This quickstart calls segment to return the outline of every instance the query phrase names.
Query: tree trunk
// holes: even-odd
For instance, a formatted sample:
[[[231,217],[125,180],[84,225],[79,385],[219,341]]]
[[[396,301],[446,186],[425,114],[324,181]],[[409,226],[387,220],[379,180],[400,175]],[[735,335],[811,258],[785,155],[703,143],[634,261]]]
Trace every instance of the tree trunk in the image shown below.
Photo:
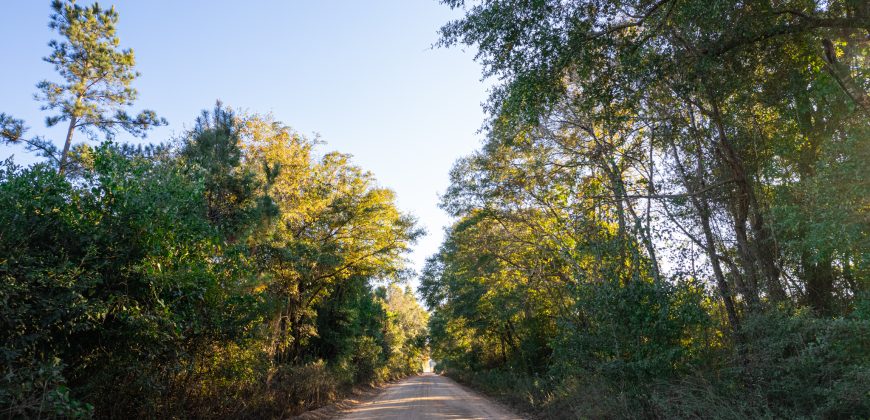
[[[742,258],[747,260],[742,262],[746,270],[755,271],[755,262],[760,267],[765,280],[766,290],[771,301],[780,302],[786,299],[786,293],[780,281],[780,274],[776,264],[777,253],[770,232],[763,219],[762,212],[746,173],[744,164],[730,143],[728,139],[717,102],[709,95],[712,110],[711,116],[718,132],[718,141],[714,141],[714,145],[734,180],[737,188],[734,202],[735,232]],[[756,240],[754,244],[750,242],[746,229],[747,219]]]
[[[63,175],[65,171],[68,157],[68,155],[76,125],[77,117],[71,116],[69,125],[62,154],[59,161],[59,167],[58,174]]]
[[[739,330],[739,320],[730,287],[725,278],[715,246],[716,242],[711,226],[710,217],[710,208],[706,198],[696,194],[696,189],[688,178],[687,172],[681,162],[675,145],[671,143],[675,161],[680,172],[681,178],[693,205],[698,214],[705,240],[704,249],[712,266],[717,287],[724,304],[731,329],[736,334]],[[705,170],[703,163],[703,155],[699,146],[697,153],[698,161],[696,175],[702,183],[699,187],[704,188],[703,177]]]

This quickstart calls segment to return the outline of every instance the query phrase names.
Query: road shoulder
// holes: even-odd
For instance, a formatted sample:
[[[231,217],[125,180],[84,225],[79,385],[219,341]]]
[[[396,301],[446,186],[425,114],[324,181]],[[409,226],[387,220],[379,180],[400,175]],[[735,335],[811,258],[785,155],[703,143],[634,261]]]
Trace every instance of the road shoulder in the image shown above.
[[[307,411],[297,416],[290,417],[290,419],[301,420],[317,420],[334,419],[339,418],[350,410],[375,400],[392,384],[407,379],[403,378],[377,385],[361,387],[356,387],[346,396],[339,400],[327,404],[314,410]]]
[[[466,392],[472,395],[474,395],[486,401],[491,405],[495,407],[499,410],[510,414],[522,419],[531,419],[532,417],[528,414],[502,401],[495,396],[486,393],[460,382],[455,379],[443,374],[438,375],[443,377],[454,385]]]
[[[524,407],[517,403],[512,403],[505,396],[486,392],[484,390],[476,388],[471,384],[467,382],[463,382],[446,374],[439,375],[448,379],[461,388],[468,392],[479,396],[497,406],[505,411],[518,416],[521,418],[530,420],[544,418],[540,414],[536,414],[527,410],[527,407]]]

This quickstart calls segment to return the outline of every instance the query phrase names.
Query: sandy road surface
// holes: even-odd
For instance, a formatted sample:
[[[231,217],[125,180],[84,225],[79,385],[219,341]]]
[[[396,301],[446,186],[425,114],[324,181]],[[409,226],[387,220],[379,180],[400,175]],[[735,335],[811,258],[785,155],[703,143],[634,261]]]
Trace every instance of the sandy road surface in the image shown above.
[[[374,400],[349,410],[341,419],[350,420],[412,420],[435,419],[522,419],[517,416],[494,404],[483,397],[465,389],[446,377],[428,373],[406,379],[389,386]]]

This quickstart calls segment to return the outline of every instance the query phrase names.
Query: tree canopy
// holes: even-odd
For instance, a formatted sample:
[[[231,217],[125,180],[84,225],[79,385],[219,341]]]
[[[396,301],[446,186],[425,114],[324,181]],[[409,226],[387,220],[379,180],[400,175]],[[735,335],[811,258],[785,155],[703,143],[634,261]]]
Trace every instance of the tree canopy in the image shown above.
[[[97,139],[100,132],[110,141],[120,129],[138,137],[144,137],[150,127],[167,124],[165,119],[157,117],[155,111],[145,110],[132,116],[124,109],[131,105],[139,94],[130,84],[140,74],[134,70],[135,61],[133,49],[119,49],[120,41],[116,34],[118,15],[113,8],[104,9],[97,3],[84,7],[76,4],[75,0],[64,1],[54,0],[51,5],[53,12],[49,24],[63,38],[50,41],[51,54],[43,59],[53,65],[63,81],[59,82],[44,80],[38,83],[35,98],[43,103],[42,109],[55,112],[46,118],[45,123],[50,127],[62,122],[69,124],[62,151],[58,154],[52,142],[41,137],[24,138],[24,122],[0,113],[0,139],[9,142],[25,142],[29,150],[35,150],[56,162],[60,173],[65,171],[74,133],[81,130],[92,139]]]
[[[139,147],[119,141],[121,136],[140,137],[165,121],[152,111],[128,113],[137,98],[134,50],[120,47],[115,8],[53,0],[49,27],[58,33],[46,58],[60,77],[36,85],[48,126],[67,124],[60,153],[53,139],[30,135],[24,121],[0,112],[0,139],[38,153],[44,159],[23,167],[10,158],[0,162],[0,410],[4,417],[286,418],[323,405],[358,387],[416,374],[431,356],[438,370],[539,418],[870,418],[870,171],[870,4],[860,0],[705,1],[689,0],[441,0],[462,15],[441,27],[440,47],[472,46],[486,76],[497,80],[487,104],[483,147],[456,161],[440,206],[452,219],[438,250],[416,274],[407,256],[424,232],[415,218],[398,207],[396,194],[345,153],[325,150],[320,138],[303,135],[271,115],[239,111],[218,101],[175,138]],[[84,133],[92,142],[73,144],[75,133]],[[417,291],[407,283],[418,275]]]
[[[136,98],[133,50],[121,48],[115,29],[118,17],[114,9],[55,0],[50,24],[62,37],[49,43],[53,53],[45,59],[60,73],[61,82],[40,81],[38,98],[52,113],[46,124],[69,123],[63,150],[58,156],[52,140],[26,136],[25,122],[0,113],[0,134],[6,142],[21,142],[47,159],[22,168],[9,157],[0,166],[0,414],[9,418],[82,417],[286,417],[322,405],[347,393],[352,387],[401,377],[420,371],[426,355],[426,314],[410,290],[399,287],[410,275],[406,254],[422,232],[414,218],[398,209],[394,192],[379,185],[373,174],[353,164],[350,155],[320,151],[319,141],[302,135],[272,117],[236,111],[220,102],[199,116],[190,130],[164,143],[139,147],[113,141],[120,130],[137,138],[162,121],[150,110],[131,117],[125,110]],[[71,145],[74,131],[104,140],[98,145]]]
[[[869,410],[866,398],[838,386],[862,379],[868,365],[866,335],[867,268],[867,176],[860,163],[868,160],[870,74],[867,65],[870,14],[864,2],[564,1],[495,1],[443,1],[465,15],[441,28],[441,46],[473,45],[487,76],[499,78],[487,105],[486,142],[481,150],[457,162],[442,207],[457,218],[438,254],[430,259],[420,288],[432,313],[430,324],[433,353],[443,367],[485,388],[524,400],[524,405],[556,417],[693,417],[712,412],[725,417],[860,417]],[[733,376],[715,373],[725,366]],[[797,375],[795,363],[809,370]]]

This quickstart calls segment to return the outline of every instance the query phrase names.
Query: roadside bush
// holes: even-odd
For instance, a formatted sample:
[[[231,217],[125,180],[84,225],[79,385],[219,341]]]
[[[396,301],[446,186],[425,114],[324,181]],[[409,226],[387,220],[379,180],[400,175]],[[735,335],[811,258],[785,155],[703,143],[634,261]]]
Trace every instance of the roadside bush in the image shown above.
[[[349,384],[341,383],[338,376],[330,370],[324,361],[317,361],[301,366],[279,366],[267,382],[268,391],[276,396],[278,400],[293,401],[295,405],[293,414],[317,407],[336,398],[342,388]]]
[[[8,418],[54,417],[63,418],[90,418],[93,414],[93,406],[70,397],[70,389],[65,385],[66,381],[62,374],[63,365],[60,360],[56,358],[50,361],[36,365],[15,366],[10,363],[2,374],[0,385],[0,407],[4,407],[0,412],[0,416]]]
[[[447,374],[525,411],[532,412],[544,418],[706,418],[727,419],[760,418],[866,418],[870,415],[870,401],[866,384],[870,382],[870,324],[861,311],[839,318],[818,317],[809,311],[790,312],[773,308],[763,314],[747,314],[742,325],[740,342],[731,346],[719,339],[723,326],[717,326],[704,307],[705,297],[701,290],[689,284],[659,285],[638,282],[626,285],[607,283],[583,286],[576,302],[586,323],[582,325],[562,324],[565,328],[553,344],[553,358],[547,374],[532,374],[505,366],[493,369],[463,368],[462,360],[442,360],[440,367],[447,367]],[[441,356],[454,354],[447,351],[440,351]]]
[[[562,419],[587,418],[702,418],[725,419],[766,418],[834,418],[857,419],[870,417],[870,402],[866,384],[870,382],[870,323],[855,316],[835,319],[819,318],[807,313],[790,314],[780,311],[747,317],[743,330],[748,342],[742,350],[733,349],[728,362],[721,365],[722,352],[699,353],[712,360],[700,359],[698,368],[684,368],[669,376],[647,377],[643,380],[613,374],[611,369],[565,371],[554,368],[550,377],[537,377],[498,369],[472,372],[449,370],[448,375],[519,408],[545,418]],[[720,369],[711,369],[717,359]]]
[[[770,407],[775,416],[781,417],[870,418],[870,397],[866,383],[870,383],[870,320],[852,316],[831,319],[815,317],[807,311],[792,315],[779,311],[772,311],[767,314],[748,317],[743,327],[747,337],[745,347],[745,362],[740,371],[741,380]]]
[[[621,381],[637,382],[671,377],[692,368],[697,362],[699,344],[692,339],[698,332],[710,327],[710,320],[702,305],[704,295],[702,289],[689,283],[661,284],[645,281],[633,281],[624,285],[610,281],[579,286],[575,306],[584,319],[584,325],[564,324],[564,330],[557,336],[554,345],[554,362],[551,369],[553,375],[559,376],[571,371],[590,372]]]
[[[384,374],[380,368],[382,353],[381,347],[370,337],[365,336],[358,339],[354,348],[354,352],[351,360],[355,368],[354,377],[354,381],[358,383],[370,383],[379,381],[385,379],[380,375]]]

